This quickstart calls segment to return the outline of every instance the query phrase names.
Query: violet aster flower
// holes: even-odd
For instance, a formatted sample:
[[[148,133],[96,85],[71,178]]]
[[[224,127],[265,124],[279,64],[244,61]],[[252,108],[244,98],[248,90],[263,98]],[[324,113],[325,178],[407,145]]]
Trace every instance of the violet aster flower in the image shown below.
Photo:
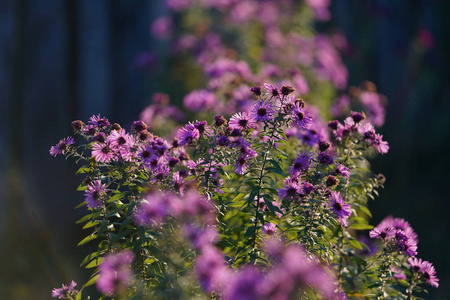
[[[102,205],[102,201],[104,197],[106,194],[106,184],[102,184],[100,180],[95,180],[87,186],[87,188],[85,192],[85,200],[88,207],[94,209],[99,207]]]
[[[350,177],[350,173],[349,168],[342,164],[338,164],[337,162],[336,167],[336,171],[339,175],[340,174],[346,178],[348,178]]]
[[[401,230],[396,230],[394,238],[397,244],[399,253],[400,252],[402,252],[410,256],[414,256],[417,255],[417,243],[411,238],[403,231]]]
[[[265,102],[260,100],[256,103],[255,104],[252,109],[252,115],[256,121],[261,122],[263,122],[268,121],[272,119],[272,115],[275,113],[270,102]]]
[[[100,128],[105,127],[110,125],[110,123],[108,119],[104,117],[101,117],[99,113],[96,117],[96,115],[91,116],[90,119],[89,123]]]
[[[426,282],[432,286],[437,288],[439,285],[439,279],[435,276],[436,272],[434,267],[430,262],[426,261],[423,263],[423,267],[421,269],[422,274],[426,281]]]
[[[196,121],[196,124],[195,122],[194,126],[199,132],[202,136],[204,134],[210,136],[213,132],[211,128],[209,127],[207,122],[205,121]]]
[[[108,141],[105,143],[95,143],[92,147],[92,156],[94,157],[96,161],[101,162],[108,163],[111,161],[116,159],[115,154],[115,152]]]
[[[272,235],[274,234],[276,229],[276,225],[272,223],[267,223],[262,226],[262,230],[261,231],[263,234]]]
[[[334,163],[333,157],[329,154],[325,152],[320,152],[318,156],[318,159],[321,164],[329,165]]]
[[[190,93],[184,97],[183,102],[184,107],[189,110],[195,112],[199,112],[205,110],[212,109],[217,105],[217,101],[215,95],[212,93],[206,90],[195,90]]]
[[[78,284],[76,282],[72,280],[72,282],[68,285],[62,284],[62,287],[60,288],[54,288],[52,291],[52,297],[61,299],[64,297],[66,297],[72,299],[72,296],[75,296],[78,292],[79,291],[75,290],[75,286]]]
[[[264,83],[263,86],[266,91],[266,95],[268,95],[272,97],[278,97],[282,94],[281,93],[279,89],[279,88],[273,86],[273,85],[266,83]]]
[[[255,118],[251,115],[245,112],[240,112],[242,113],[237,113],[232,116],[229,122],[229,127],[233,129],[238,129],[243,130],[252,128],[256,128],[256,122]]]
[[[303,195],[300,184],[298,182],[295,178],[287,177],[284,181],[283,188],[278,189],[278,196],[282,199],[296,199],[302,196],[304,196]]]
[[[302,186],[302,189],[305,194],[308,195],[313,191],[315,190],[315,186],[309,182],[304,182]]]
[[[106,134],[104,132],[100,132],[92,138],[92,141],[96,142],[105,143],[106,139]]]
[[[397,268],[391,265],[390,267],[390,271],[393,273],[395,278],[401,280],[403,280],[407,278],[405,274],[404,274],[400,268]]]
[[[261,295],[260,286],[263,282],[265,276],[259,272],[255,267],[251,266],[245,266],[239,273],[232,277],[232,279],[224,294],[224,300],[233,300],[237,299],[242,300],[246,300],[261,299]]]
[[[110,135],[107,137],[107,141],[109,142],[111,146],[119,148],[124,146],[131,145],[133,141],[132,137],[128,134],[126,132],[124,129],[122,129],[118,131],[115,130],[111,131]]]
[[[383,136],[379,134],[375,134],[375,136],[373,140],[372,141],[372,146],[375,147],[380,154],[384,154],[388,152],[389,148],[388,142],[382,140],[382,138]]]
[[[359,123],[367,117],[365,115],[364,112],[359,112],[351,111],[350,115],[353,120],[355,123]]]
[[[345,204],[343,199],[340,194],[340,192],[336,192],[332,191],[330,195],[330,205],[334,212],[337,216],[342,226],[348,226],[347,218],[351,215],[351,207],[349,204]]]
[[[238,159],[235,165],[236,168],[235,171],[237,174],[242,175],[244,174],[248,166],[247,162],[251,157],[247,156],[249,155],[241,154]]]
[[[106,255],[103,262],[99,265],[99,276],[96,283],[98,290],[103,293],[110,296],[123,291],[132,283],[133,277],[133,272],[130,266],[132,262],[134,256],[132,251],[128,250],[125,250],[121,252],[111,253]]]
[[[382,240],[386,240],[394,236],[395,232],[392,228],[383,228],[378,226],[369,232],[369,236],[372,238],[381,238]]]
[[[138,208],[134,216],[134,221],[137,225],[146,227],[150,227],[154,225],[158,225],[162,223],[167,216],[167,204],[165,200],[165,195],[158,193],[146,195],[141,203]]]
[[[201,254],[197,256],[195,264],[195,270],[200,282],[200,284],[204,290],[208,292],[220,290],[222,284],[229,276],[228,272],[223,255],[220,250],[212,246],[205,246],[202,250]]]
[[[256,96],[260,96],[261,94],[261,86],[255,86],[251,88],[250,87],[250,91],[253,92]]]
[[[204,229],[192,224],[186,224],[183,228],[183,233],[186,238],[193,244],[196,249],[200,250],[213,244],[218,241],[218,233],[214,226],[206,226]]]
[[[311,126],[312,122],[312,118],[302,105],[298,103],[294,103],[291,110],[291,114],[293,118],[293,122],[301,129],[307,129]]]
[[[439,285],[439,279],[434,275],[436,274],[434,266],[431,263],[415,257],[409,257],[408,262],[414,272],[421,274],[426,281],[426,282],[432,286],[437,288]]]
[[[424,266],[424,261],[422,259],[415,257],[411,257],[407,259],[410,266],[414,272],[419,272]]]
[[[67,150],[70,145],[74,144],[74,140],[73,137],[69,136],[69,137],[64,138],[57,143],[56,145],[51,147],[50,151],[49,151],[51,155],[56,157],[56,155],[61,154],[65,154]]]
[[[308,169],[310,165],[312,156],[311,153],[307,152],[301,152],[299,153],[298,153],[291,166],[289,169],[289,174],[294,177],[298,176],[302,173],[301,172]]]
[[[181,146],[186,145],[184,144],[189,144],[200,137],[200,133],[198,129],[192,124],[188,124],[178,130],[177,136],[176,136],[178,140],[178,145]]]

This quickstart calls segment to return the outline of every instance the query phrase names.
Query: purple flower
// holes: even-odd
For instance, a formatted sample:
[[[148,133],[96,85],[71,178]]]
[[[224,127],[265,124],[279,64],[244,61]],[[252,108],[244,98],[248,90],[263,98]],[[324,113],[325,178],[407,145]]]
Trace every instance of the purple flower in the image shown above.
[[[426,281],[426,282],[432,286],[437,288],[439,285],[439,280],[435,275],[436,273],[434,267],[430,262],[426,261],[422,261],[422,259],[414,257],[409,257],[408,262],[414,272],[421,274]]]
[[[214,108],[217,104],[216,98],[214,94],[206,90],[195,90],[190,93],[184,97],[183,102],[184,107],[189,110],[194,112],[198,112]]]
[[[251,112],[254,119],[259,122],[263,122],[268,121],[272,119],[272,115],[275,113],[270,102],[265,102],[261,100],[254,104]]]
[[[392,228],[383,228],[379,226],[378,226],[369,232],[369,236],[372,238],[381,238],[382,240],[386,240],[394,236],[395,232]]]
[[[247,164],[249,157],[248,155],[242,154],[241,154],[238,159],[235,165],[234,165],[236,169],[235,170],[236,173],[240,175],[243,175],[245,172],[248,166]]]
[[[313,191],[315,190],[315,186],[309,182],[304,182],[302,186],[302,189],[305,194],[308,195]]]
[[[94,209],[100,207],[102,204],[102,199],[103,201],[105,194],[106,196],[106,184],[102,184],[100,180],[95,180],[95,181],[89,184],[85,192],[85,200],[88,207]]]
[[[278,196],[282,199],[297,199],[303,196],[304,196],[302,192],[301,187],[298,182],[296,178],[287,177],[284,181],[284,183],[283,188],[278,189]]]
[[[307,152],[302,152],[298,153],[291,166],[289,169],[289,174],[294,177],[296,177],[300,175],[302,171],[306,170],[309,168],[311,160],[311,153]]]
[[[350,115],[353,120],[355,123],[359,123],[366,118],[365,114],[363,113],[365,112],[359,113],[360,112],[351,111]]]
[[[107,139],[111,146],[118,148],[127,146],[132,145],[133,141],[132,137],[128,134],[126,132],[124,129],[118,130],[120,131],[115,130],[111,131],[111,132]]]
[[[390,268],[391,272],[393,273],[395,278],[401,280],[403,280],[407,278],[405,274],[402,271],[402,270],[391,265]]]
[[[261,86],[255,86],[251,88],[250,87],[250,91],[253,92],[256,96],[260,96],[261,94]]]
[[[291,110],[291,114],[293,118],[293,122],[297,124],[297,126],[301,129],[307,129],[311,126],[312,122],[312,118],[309,113],[309,112],[306,111],[302,105],[298,103],[294,103],[294,104]]]
[[[109,142],[103,143],[98,143],[100,142],[96,143],[92,146],[92,156],[94,157],[96,161],[101,162],[108,163],[113,160],[116,160],[115,153]]]
[[[177,134],[178,144],[180,146],[182,146],[186,144],[189,144],[200,137],[200,133],[198,129],[192,124],[189,123],[180,129],[179,129]]]
[[[279,97],[281,94],[280,90],[272,85],[267,83],[264,83],[263,86],[266,91],[266,95],[268,95],[272,97]]]
[[[330,202],[330,205],[334,212],[337,216],[342,226],[348,226],[348,222],[347,221],[348,218],[351,214],[352,213],[350,204],[344,204],[344,199],[341,197],[340,192],[336,192],[332,191],[329,198]]]
[[[338,164],[337,162],[336,167],[336,171],[339,175],[340,174],[346,178],[348,178],[350,177],[350,173],[349,168],[342,164]]]
[[[200,250],[207,247],[211,247],[218,239],[218,233],[214,226],[208,226],[203,229],[191,224],[188,224],[183,227],[183,233],[186,238],[193,244],[195,248]]]
[[[397,230],[394,235],[394,239],[398,247],[398,251],[406,254],[410,256],[414,256],[417,255],[417,242],[408,236],[405,232],[401,230]]]
[[[375,147],[380,154],[384,154],[388,152],[389,148],[388,142],[382,140],[382,138],[383,136],[379,134],[375,134],[375,138],[372,141],[372,146]]]
[[[151,28],[151,32],[153,36],[159,39],[164,39],[169,38],[172,33],[174,28],[173,19],[168,16],[164,16],[159,18],[153,22]]]
[[[58,142],[59,143],[54,146],[53,145],[49,151],[52,156],[56,157],[56,155],[61,154],[65,154],[68,149],[68,145],[69,146],[75,143],[73,137],[69,136],[69,137],[64,138]]]
[[[232,116],[229,122],[229,127],[233,129],[238,129],[243,130],[252,128],[256,128],[256,122],[255,118],[251,115],[245,112],[240,112],[242,113],[237,113]]]
[[[329,165],[334,163],[333,157],[329,154],[325,152],[320,152],[318,156],[318,159],[321,164],[324,164]]]
[[[140,132],[147,129],[148,127],[148,125],[144,122],[140,120],[136,121],[134,121],[131,126],[134,131],[139,132]]]
[[[260,286],[263,283],[264,277],[255,267],[251,266],[246,266],[237,274],[233,276],[231,281],[224,294],[224,300],[250,300],[261,299],[261,295]]]
[[[422,274],[426,281],[426,282],[432,286],[437,288],[439,285],[439,279],[435,276],[436,272],[434,267],[430,262],[426,261],[423,262],[423,266],[421,269]]]
[[[170,172],[170,170],[168,166],[166,165],[156,165],[156,166],[152,168],[152,177],[150,180],[150,182],[155,183],[159,181],[164,181],[162,180],[166,179]]]
[[[204,290],[208,292],[214,291],[218,291],[228,277],[228,272],[223,255],[218,249],[212,246],[203,247],[201,254],[197,256],[195,264],[195,270],[198,277],[201,285]]]
[[[90,119],[89,123],[100,128],[105,127],[110,125],[110,124],[107,118],[99,116],[101,115],[99,114],[96,116],[94,115],[90,117]]]
[[[77,284],[76,282],[72,280],[72,281],[68,286],[64,284],[63,283],[61,288],[54,288],[52,291],[52,297],[61,299],[64,297],[66,297],[72,299],[72,296],[75,296],[78,292],[78,291],[74,289]]]
[[[130,266],[132,262],[134,256],[132,251],[128,250],[125,250],[121,252],[111,253],[106,255],[103,262],[99,265],[99,276],[96,284],[99,291],[107,295],[111,296],[116,293],[124,291],[132,283],[133,277],[133,272]]]
[[[155,193],[146,195],[139,206],[134,216],[134,220],[137,225],[146,227],[150,227],[154,225],[160,225],[166,218],[168,213],[168,209],[166,201],[166,195],[159,193]]]
[[[379,225],[369,232],[370,238],[380,238],[384,240],[384,242],[389,243],[396,245],[397,250],[410,256],[415,256],[417,253],[417,235],[406,220],[398,218],[394,218],[388,215]]]
[[[263,234],[272,235],[274,234],[276,229],[276,225],[272,223],[267,223],[262,226],[262,230],[261,231]]]
[[[360,95],[360,100],[366,109],[365,109],[368,114],[368,121],[375,125],[375,126],[379,127],[383,125],[385,121],[385,110],[381,102],[381,95],[377,93],[368,91],[363,91]]]
[[[92,138],[92,141],[96,142],[105,143],[106,139],[106,134],[104,132],[100,132]]]

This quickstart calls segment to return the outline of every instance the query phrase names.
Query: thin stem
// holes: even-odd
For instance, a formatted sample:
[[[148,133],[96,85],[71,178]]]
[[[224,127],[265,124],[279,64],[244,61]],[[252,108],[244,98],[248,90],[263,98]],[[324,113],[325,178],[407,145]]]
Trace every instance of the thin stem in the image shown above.
[[[253,252],[254,254],[256,251],[256,239],[257,235],[258,215],[258,206],[261,195],[262,180],[265,176],[264,172],[271,145],[272,145],[274,134],[276,128],[275,124],[272,124],[273,126],[270,132],[269,140],[265,149],[262,164],[260,171],[260,173],[258,179],[258,185],[259,187],[258,192],[256,197],[255,212],[254,230],[253,235],[253,240],[252,244]],[[256,259],[255,257],[254,263],[256,263]]]

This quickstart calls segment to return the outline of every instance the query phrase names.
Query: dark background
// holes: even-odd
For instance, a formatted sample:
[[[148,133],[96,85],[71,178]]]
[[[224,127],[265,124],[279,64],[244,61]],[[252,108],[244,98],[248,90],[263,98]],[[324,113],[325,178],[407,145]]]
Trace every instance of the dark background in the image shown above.
[[[74,175],[76,167],[72,161],[51,157],[47,151],[62,138],[71,134],[70,121],[77,119],[86,120],[92,115],[100,113],[114,122],[126,124],[138,118],[140,111],[148,104],[151,93],[157,91],[135,64],[137,55],[156,46],[149,33],[150,24],[161,12],[161,1],[59,0],[0,0],[0,208],[0,298],[5,299],[50,299],[51,289],[73,279],[81,284],[88,277],[78,265],[89,250],[87,246],[75,247],[84,234],[75,222],[83,213],[72,208],[84,199],[82,193],[75,191],[81,178]],[[338,0],[331,5],[332,19],[329,25],[341,28],[352,47],[343,55],[350,72],[350,84],[358,85],[364,80],[371,80],[388,99],[386,124],[383,129],[384,138],[390,143],[390,152],[373,160],[373,171],[386,174],[387,182],[378,199],[370,205],[374,226],[388,214],[407,219],[419,235],[419,257],[434,262],[441,286],[433,291],[426,299],[450,299],[450,261],[447,257],[450,237],[448,178],[450,131],[450,87],[449,83],[450,51],[450,5],[447,1],[379,0]],[[433,37],[424,42],[420,29],[428,31]]]

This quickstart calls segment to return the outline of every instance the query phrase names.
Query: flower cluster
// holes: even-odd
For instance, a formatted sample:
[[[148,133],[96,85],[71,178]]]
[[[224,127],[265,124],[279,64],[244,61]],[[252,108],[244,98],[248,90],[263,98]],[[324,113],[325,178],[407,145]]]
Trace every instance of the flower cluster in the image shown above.
[[[162,298],[193,294],[231,299],[285,299],[306,297],[345,299],[356,291],[376,294],[380,297],[410,295],[423,283],[438,287],[435,269],[431,264],[414,258],[406,265],[406,259],[417,255],[417,236],[407,221],[389,217],[375,228],[367,223],[371,215],[366,203],[384,183],[384,176],[362,171],[373,148],[382,154],[388,152],[388,146],[362,112],[353,111],[342,123],[336,119],[327,124],[320,118],[316,108],[295,95],[295,89],[288,85],[265,84],[248,89],[254,98],[251,109],[234,113],[228,118],[218,113],[213,120],[189,122],[174,132],[169,140],[153,134],[144,121],[134,121],[129,131],[99,115],[91,117],[88,124],[78,121],[71,122],[73,129],[86,143],[76,146],[74,138],[65,139],[50,149],[52,155],[74,156],[83,165],[77,173],[87,176],[78,189],[84,191],[87,214],[78,222],[86,222],[84,228],[92,231],[79,245],[98,240],[98,249],[86,257],[82,265],[97,267],[89,283],[95,282],[98,290],[107,296],[130,297],[147,292],[149,297]],[[370,229],[371,238],[380,238],[387,246],[376,253],[361,250],[370,247],[355,233]],[[407,288],[400,287],[399,280],[410,282]]]

